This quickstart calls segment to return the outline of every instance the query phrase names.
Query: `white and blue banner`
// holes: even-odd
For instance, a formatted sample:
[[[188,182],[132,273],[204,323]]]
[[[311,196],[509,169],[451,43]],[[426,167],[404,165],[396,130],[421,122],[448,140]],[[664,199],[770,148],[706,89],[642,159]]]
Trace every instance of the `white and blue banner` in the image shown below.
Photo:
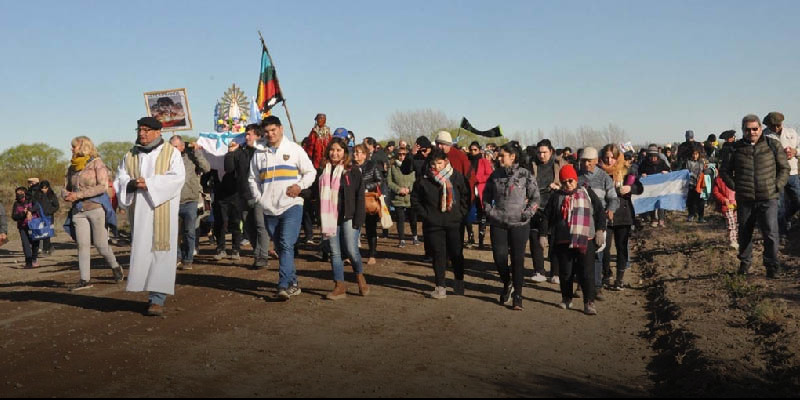
[[[228,150],[228,145],[232,142],[236,142],[243,146],[245,142],[245,133],[238,134],[230,132],[226,132],[206,133],[204,132],[199,134],[197,143],[204,151],[204,155],[209,163],[211,168],[217,170],[218,176],[221,180],[225,173],[224,168],[224,157]]]
[[[640,179],[644,189],[643,194],[632,196],[633,205],[637,215],[658,209],[678,211],[685,211],[690,176],[690,172],[687,169],[666,174],[659,174],[647,176]]]

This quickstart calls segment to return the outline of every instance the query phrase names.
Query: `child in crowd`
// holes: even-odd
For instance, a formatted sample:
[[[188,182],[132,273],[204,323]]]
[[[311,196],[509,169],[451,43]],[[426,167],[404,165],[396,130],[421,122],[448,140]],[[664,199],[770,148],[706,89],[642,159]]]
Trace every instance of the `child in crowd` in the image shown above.
[[[737,211],[736,192],[727,186],[721,177],[717,177],[713,189],[713,195],[719,204],[721,213],[726,216],[730,243],[730,247],[738,250],[739,246],[738,241],[738,222]]]

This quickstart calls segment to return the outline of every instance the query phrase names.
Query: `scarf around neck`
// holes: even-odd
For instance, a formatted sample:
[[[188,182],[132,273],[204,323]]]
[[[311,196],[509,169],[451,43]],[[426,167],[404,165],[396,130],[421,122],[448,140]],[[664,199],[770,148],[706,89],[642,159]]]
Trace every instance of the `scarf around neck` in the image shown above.
[[[316,124],[312,130],[316,133],[318,137],[322,138],[326,138],[332,135],[329,127],[326,125],[322,127],[317,126]]]
[[[164,143],[163,137],[159,137],[158,139],[153,141],[147,145],[142,145],[137,142],[131,150],[132,155],[138,155],[139,153],[143,153],[147,154],[149,153],[159,146]]]
[[[434,181],[440,185],[442,190],[440,201],[440,212],[448,212],[452,210],[453,204],[453,187],[450,179],[453,175],[453,171],[452,165],[448,164],[446,168],[440,172],[433,168],[431,168],[431,175]]]
[[[320,190],[320,199],[321,229],[324,236],[331,237],[336,235],[338,226],[338,211],[339,191],[341,184],[341,178],[344,173],[344,168],[342,164],[337,165],[332,172],[332,167],[330,163],[326,163],[325,168],[320,178],[319,186]]]
[[[85,167],[92,159],[90,156],[76,156],[71,159],[71,166],[74,171],[78,172],[82,171]]]
[[[561,216],[566,223],[570,232],[570,248],[578,249],[583,254],[587,253],[588,244],[591,228],[592,221],[591,212],[591,203],[586,191],[582,188],[579,188],[570,193],[562,192],[565,196],[561,206]]]
[[[170,205],[171,201],[167,201],[155,207],[153,211],[153,236],[152,251],[169,251],[171,247],[170,232]],[[170,162],[173,152],[177,150],[172,145],[165,145],[156,158],[154,175],[162,175],[166,174],[170,166]],[[140,159],[135,146],[131,151],[126,154],[124,160],[126,170],[132,181],[142,176]],[[139,202],[134,202],[129,212],[134,214]],[[136,225],[131,226],[131,234],[132,236]],[[145,152],[150,153],[154,147]],[[163,138],[159,142],[163,143]]]

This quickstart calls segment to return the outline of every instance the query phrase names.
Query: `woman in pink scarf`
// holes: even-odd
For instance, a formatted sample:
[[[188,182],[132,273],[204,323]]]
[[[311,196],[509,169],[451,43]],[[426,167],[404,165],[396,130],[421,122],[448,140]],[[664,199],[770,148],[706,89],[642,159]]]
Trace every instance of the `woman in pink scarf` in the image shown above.
[[[363,273],[363,265],[358,247],[358,240],[365,216],[364,186],[359,168],[354,168],[344,139],[335,136],[331,141],[325,152],[326,157],[322,165],[323,169],[319,179],[321,228],[323,239],[327,239],[330,245],[331,261],[335,284],[334,290],[325,297],[330,300],[338,300],[346,297],[346,290],[344,279],[343,250],[350,260],[357,279],[360,295],[365,296],[370,292]]]

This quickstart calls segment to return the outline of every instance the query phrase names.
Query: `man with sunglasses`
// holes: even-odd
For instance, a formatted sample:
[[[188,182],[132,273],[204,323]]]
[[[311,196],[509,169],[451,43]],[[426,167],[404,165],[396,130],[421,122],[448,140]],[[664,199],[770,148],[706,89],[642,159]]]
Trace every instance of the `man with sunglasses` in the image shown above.
[[[745,275],[749,273],[752,261],[752,238],[756,223],[760,226],[764,240],[764,248],[763,258],[768,278],[776,278],[781,271],[778,256],[779,232],[778,225],[778,203],[779,195],[787,183],[790,168],[780,142],[763,135],[761,122],[758,116],[751,114],[744,117],[742,121],[743,138],[735,143],[732,151],[726,154],[727,159],[723,161],[720,175],[725,183],[730,189],[735,191],[738,210],[738,231],[740,268],[739,273]]]

